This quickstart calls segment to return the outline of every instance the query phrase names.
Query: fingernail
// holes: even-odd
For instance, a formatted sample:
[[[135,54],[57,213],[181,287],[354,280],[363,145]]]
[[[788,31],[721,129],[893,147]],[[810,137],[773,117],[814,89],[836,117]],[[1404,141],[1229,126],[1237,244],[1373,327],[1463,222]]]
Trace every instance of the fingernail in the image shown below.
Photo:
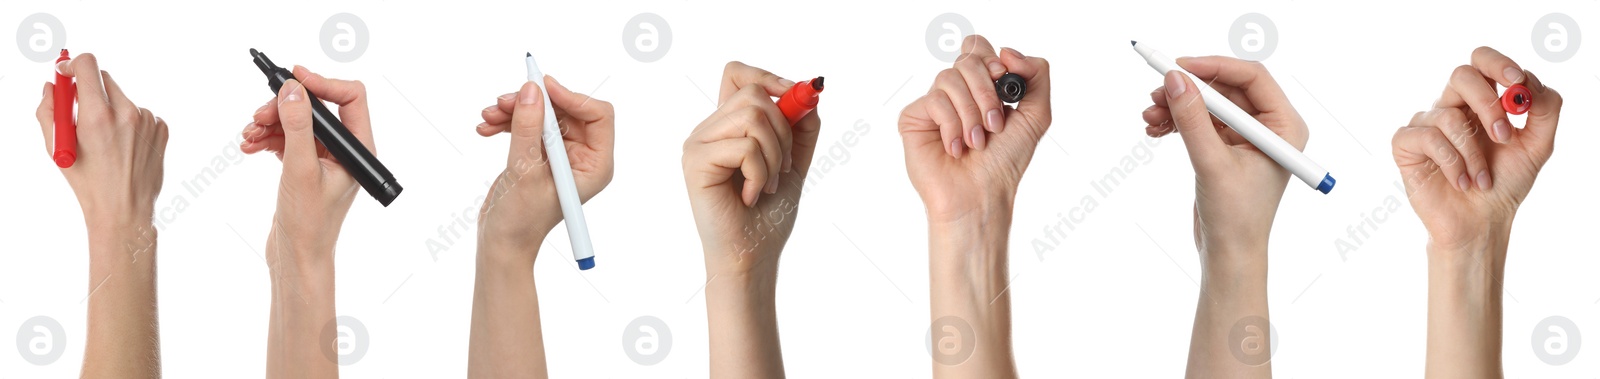
[[[786,79],[782,79],[780,78],[778,83],[784,87],[790,87],[795,86],[796,82]]]
[[[978,127],[973,127],[971,133],[970,140],[973,141],[973,148],[976,150],[984,148],[986,143],[986,138],[985,133],[983,129]]]
[[[501,95],[497,98],[500,100],[505,101],[509,101],[513,100],[516,96],[516,93],[509,93]]]
[[[301,86],[298,81],[292,81],[293,87],[288,87],[288,91],[287,93],[280,102],[281,103],[293,102],[301,100],[301,92],[300,90]]]
[[[793,158],[789,156],[785,156],[783,159],[782,167],[782,172],[787,173],[792,170],[793,162]]]
[[[1016,58],[1025,58],[1026,56],[1019,51],[1013,48],[1007,47],[1002,49],[1003,52],[1008,52]]]
[[[950,150],[951,155],[955,158],[960,158],[965,148],[965,147],[960,137],[952,139]]]
[[[244,137],[248,140],[255,140],[254,136],[261,128],[257,123],[251,122],[245,127],[241,134]]]
[[[1003,127],[1003,120],[1001,111],[998,109],[991,109],[986,116],[987,128],[990,132],[999,133]]]
[[[1511,134],[1511,124],[1506,120],[1503,119],[1495,121],[1494,125],[1494,132],[1497,138],[1497,142],[1502,143],[1508,142]]]
[[[485,108],[484,108],[482,112],[487,113],[488,113],[497,108],[497,106],[490,106]]]
[[[71,63],[71,59],[67,61],[63,61],[56,64],[56,72],[59,74],[63,74],[64,76],[64,70],[67,65]]]
[[[1466,173],[1462,173],[1458,178],[1456,182],[1457,189],[1461,191],[1465,191],[1470,188],[1470,181],[1468,176]]]
[[[1489,190],[1489,189],[1492,184],[1491,179],[1487,170],[1483,170],[1478,173],[1476,179],[1479,189],[1485,191]]]
[[[998,72],[1002,73],[1005,72],[1005,66],[997,60],[996,61],[992,61],[988,63],[988,69],[992,72]]]
[[[745,191],[746,194],[742,197],[746,206],[752,206],[759,197],[759,191],[755,193],[750,193],[749,191]]]
[[[1175,70],[1167,73],[1166,76],[1164,85],[1167,90],[1169,98],[1176,98],[1184,94],[1187,90],[1185,82],[1182,77],[1182,74]]]
[[[526,105],[530,105],[534,103],[534,96],[535,86],[531,86],[525,85],[518,95],[518,100],[519,104]]]
[[[1508,67],[1504,69],[1503,74],[1506,80],[1513,84],[1517,83],[1521,83],[1523,80],[1523,73],[1521,69],[1514,67]]]
[[[253,114],[253,116],[257,116],[261,114],[266,110],[268,109],[268,105],[263,105],[257,109]]]

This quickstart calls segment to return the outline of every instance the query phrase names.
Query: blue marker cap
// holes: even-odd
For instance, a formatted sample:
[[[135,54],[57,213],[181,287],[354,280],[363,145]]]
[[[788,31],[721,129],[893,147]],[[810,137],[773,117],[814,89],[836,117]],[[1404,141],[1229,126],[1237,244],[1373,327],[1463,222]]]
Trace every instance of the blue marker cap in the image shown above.
[[[592,257],[581,259],[577,261],[580,270],[588,270],[594,268],[595,266],[594,258]]]
[[[1328,194],[1333,188],[1336,182],[1336,180],[1329,174],[1325,174],[1325,176],[1319,184],[1316,189],[1324,194]]]

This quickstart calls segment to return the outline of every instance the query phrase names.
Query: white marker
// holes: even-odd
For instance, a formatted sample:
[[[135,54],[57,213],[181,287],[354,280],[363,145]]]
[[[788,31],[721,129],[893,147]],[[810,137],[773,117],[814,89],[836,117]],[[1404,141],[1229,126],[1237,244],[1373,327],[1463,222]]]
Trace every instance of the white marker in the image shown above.
[[[544,102],[544,116],[543,141],[548,158],[560,205],[569,235],[573,255],[581,270],[587,270],[595,267],[593,248],[573,174],[564,145],[559,125],[543,81],[544,76],[529,52],[526,57],[528,80],[538,83]]]
[[[1329,172],[1307,157],[1301,152],[1207,84],[1202,80],[1178,66],[1175,61],[1144,44],[1132,41],[1135,51],[1141,55],[1153,69],[1163,75],[1172,71],[1181,72],[1189,77],[1196,85],[1209,112],[1215,116],[1275,161],[1311,187],[1325,194],[1329,193],[1336,182]]]

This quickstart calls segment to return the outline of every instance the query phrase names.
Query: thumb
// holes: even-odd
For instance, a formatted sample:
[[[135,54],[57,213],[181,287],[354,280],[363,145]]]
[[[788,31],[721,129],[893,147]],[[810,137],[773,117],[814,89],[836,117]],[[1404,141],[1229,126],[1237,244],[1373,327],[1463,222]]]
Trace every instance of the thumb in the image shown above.
[[[1212,122],[1211,117],[1196,85],[1189,77],[1180,71],[1174,70],[1166,73],[1164,85],[1168,108],[1194,165],[1198,168],[1210,165],[1226,153],[1226,147]]]
[[[543,145],[542,136],[546,121],[545,116],[546,101],[537,83],[533,81],[528,81],[522,87],[518,94],[513,110],[511,125],[512,140],[508,157],[508,167],[524,167],[543,162]]]
[[[299,81],[291,80],[284,83],[280,88],[277,100],[277,109],[284,136],[284,147],[282,156],[284,177],[311,178],[320,173],[316,141],[312,131],[312,110],[307,93]]]

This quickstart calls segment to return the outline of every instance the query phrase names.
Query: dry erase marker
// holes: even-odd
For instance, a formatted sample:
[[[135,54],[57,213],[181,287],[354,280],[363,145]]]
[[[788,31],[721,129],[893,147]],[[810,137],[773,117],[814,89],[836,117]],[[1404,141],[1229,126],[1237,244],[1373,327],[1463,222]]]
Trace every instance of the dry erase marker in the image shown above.
[[[1527,87],[1522,84],[1514,84],[1506,89],[1500,100],[1503,110],[1514,115],[1520,115],[1525,113],[1532,107],[1532,101],[1531,92]]]
[[[820,94],[824,88],[824,78],[820,76],[813,79],[797,83],[780,96],[776,103],[788,122],[792,126],[817,106],[820,100]]]
[[[1207,82],[1182,69],[1171,59],[1144,44],[1132,41],[1133,48],[1146,60],[1149,65],[1162,75],[1172,71],[1177,71],[1189,76],[1190,80],[1195,83],[1208,110],[1215,116],[1275,161],[1311,187],[1325,194],[1329,193],[1336,183],[1330,173],[1280,137],[1207,84]]]
[[[76,90],[74,78],[67,77],[62,74],[58,65],[56,73],[53,97],[54,102],[53,149],[53,159],[60,168],[69,168],[75,163],[77,152],[76,128],[74,121],[74,110]],[[70,60],[68,50],[62,48],[60,57],[56,60],[56,64]]]
[[[345,125],[308,89],[306,92],[312,111],[313,122],[312,129],[314,137],[368,193],[382,205],[387,207],[399,196],[403,189],[389,171]],[[250,52],[254,63],[268,79],[268,84],[274,95],[278,94],[284,83],[295,78],[291,72],[274,64],[266,55],[252,48]]]
[[[573,256],[581,270],[591,269],[595,266],[593,247],[589,235],[579,195],[561,134],[560,128],[543,81],[543,75],[530,52],[526,54],[527,79],[538,83],[544,102],[544,116],[543,141],[551,170],[559,202],[569,235]]]

